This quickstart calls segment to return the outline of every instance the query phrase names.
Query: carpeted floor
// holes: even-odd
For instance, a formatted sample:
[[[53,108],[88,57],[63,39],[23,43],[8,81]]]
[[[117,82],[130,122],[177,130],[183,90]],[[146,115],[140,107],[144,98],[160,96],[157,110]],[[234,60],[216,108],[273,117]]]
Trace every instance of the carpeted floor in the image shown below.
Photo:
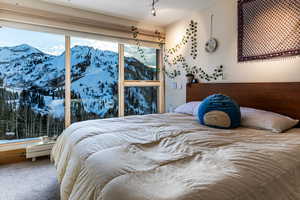
[[[5,165],[0,165],[0,200],[59,200],[59,186],[56,177],[56,172],[54,166],[50,163],[49,159],[42,159],[35,162],[28,161],[20,163]]]

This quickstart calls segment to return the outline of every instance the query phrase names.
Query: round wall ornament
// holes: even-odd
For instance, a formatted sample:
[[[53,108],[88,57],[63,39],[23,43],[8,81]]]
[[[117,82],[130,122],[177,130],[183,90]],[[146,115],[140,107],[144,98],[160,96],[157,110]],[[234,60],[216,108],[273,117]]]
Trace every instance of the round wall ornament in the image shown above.
[[[211,53],[215,52],[218,46],[218,42],[215,38],[211,38],[206,42],[205,47],[206,52]]]

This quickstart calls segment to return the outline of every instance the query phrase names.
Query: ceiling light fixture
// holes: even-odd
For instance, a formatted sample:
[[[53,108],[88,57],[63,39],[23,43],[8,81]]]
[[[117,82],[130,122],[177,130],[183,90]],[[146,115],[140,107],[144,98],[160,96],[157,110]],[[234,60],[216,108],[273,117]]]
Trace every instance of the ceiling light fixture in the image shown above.
[[[156,10],[155,6],[158,2],[160,0],[153,0],[152,3],[152,8],[151,12],[153,16],[156,16]]]

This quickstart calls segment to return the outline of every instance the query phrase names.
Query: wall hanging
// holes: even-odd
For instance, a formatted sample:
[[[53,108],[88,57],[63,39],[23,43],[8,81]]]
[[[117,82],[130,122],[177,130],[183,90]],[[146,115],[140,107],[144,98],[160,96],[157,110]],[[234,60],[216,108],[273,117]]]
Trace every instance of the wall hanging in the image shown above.
[[[238,0],[238,61],[262,60],[276,57],[298,55],[300,54],[300,22],[299,18],[300,14],[300,4],[299,0]]]

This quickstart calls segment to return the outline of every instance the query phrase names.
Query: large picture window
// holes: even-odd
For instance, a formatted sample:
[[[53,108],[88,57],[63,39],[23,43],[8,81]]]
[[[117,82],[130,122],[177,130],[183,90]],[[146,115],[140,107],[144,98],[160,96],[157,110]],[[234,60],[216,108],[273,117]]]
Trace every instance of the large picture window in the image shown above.
[[[51,137],[60,135],[66,127],[75,122],[93,119],[98,119],[122,116],[150,114],[163,112],[163,79],[160,61],[160,50],[153,48],[92,39],[88,38],[61,35],[2,27],[0,33],[0,144],[17,142],[45,136]]]
[[[28,31],[9,28],[0,28],[0,106],[1,110],[0,115],[0,143],[43,136],[54,136],[60,134],[64,128],[64,87],[65,71],[64,36],[51,34]]]

